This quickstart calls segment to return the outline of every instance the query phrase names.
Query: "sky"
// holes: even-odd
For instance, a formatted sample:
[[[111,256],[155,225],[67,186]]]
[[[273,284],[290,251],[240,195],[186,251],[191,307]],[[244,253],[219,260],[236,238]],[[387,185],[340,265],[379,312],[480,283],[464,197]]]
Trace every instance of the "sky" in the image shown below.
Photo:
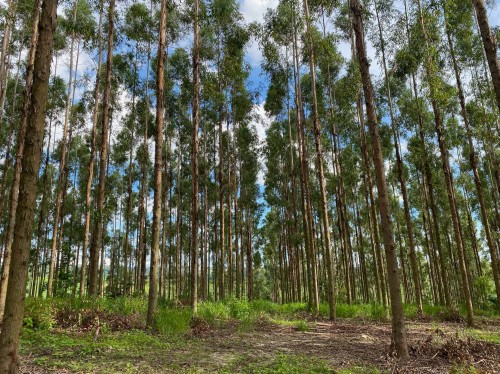
[[[268,83],[267,78],[263,73],[260,66],[262,57],[256,41],[252,41],[247,48],[245,61],[252,67],[247,83],[250,90],[259,93],[256,97],[252,115],[254,119],[253,122],[261,143],[264,144],[266,136],[266,130],[273,119],[267,116],[264,109],[264,104]],[[262,22],[268,8],[276,8],[280,0],[239,0],[241,11],[245,25],[254,22]],[[81,52],[78,63],[78,79],[80,80],[84,74],[94,77],[96,66],[96,56]],[[57,75],[67,81],[69,73],[69,52],[67,51],[57,58],[53,68],[57,70]],[[370,67],[370,72],[373,79],[381,79],[381,69],[375,56],[374,49],[367,40],[367,51],[372,63]],[[494,6],[489,11],[490,26],[500,26],[500,0],[494,0]],[[341,42],[338,47],[340,52],[346,58],[350,58],[350,45]],[[93,78],[91,78],[86,87],[78,86],[76,94],[77,101],[85,89],[93,86]],[[191,35],[187,35],[185,39],[177,43],[176,47],[189,47],[191,43]],[[118,134],[118,128],[122,114],[115,112],[114,124],[116,124],[113,132]],[[263,163],[259,175],[258,183],[263,188],[265,171]],[[62,135],[62,126],[56,129],[55,137],[59,140]],[[395,0],[395,8],[404,9],[401,0]],[[129,2],[127,1],[119,1],[118,7],[125,8]],[[124,92],[119,101],[126,102],[130,100]],[[67,3],[58,9],[60,14],[63,8]],[[150,150],[153,154],[153,147],[151,142]]]
[[[264,108],[265,95],[268,85],[267,80],[260,67],[262,56],[257,44],[254,40],[247,49],[246,60],[250,65],[252,69],[249,79],[249,87],[254,90],[260,93],[256,101],[254,108],[254,115],[256,118],[254,124],[260,139],[261,143],[265,142],[266,135],[266,130],[272,120],[266,114]],[[242,13],[245,23],[258,22],[263,22],[265,14],[268,8],[275,9],[279,2],[278,0],[240,0],[240,12]],[[382,71],[375,56],[375,51],[370,42],[371,41],[367,41],[367,51],[369,58],[373,61],[369,68],[373,79],[381,78]],[[500,26],[500,0],[494,0],[494,7],[489,9],[489,22],[492,27]],[[350,59],[350,46],[343,42],[338,45],[340,53],[347,59]],[[263,177],[265,170],[263,164],[259,176],[259,184],[263,185]],[[395,0],[395,8],[403,10],[403,3],[399,0]],[[405,148],[406,143],[401,145]]]

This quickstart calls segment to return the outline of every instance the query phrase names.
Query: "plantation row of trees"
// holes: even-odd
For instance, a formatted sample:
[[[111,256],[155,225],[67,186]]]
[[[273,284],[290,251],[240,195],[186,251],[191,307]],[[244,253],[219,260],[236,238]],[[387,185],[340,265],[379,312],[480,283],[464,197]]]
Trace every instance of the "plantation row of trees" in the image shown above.
[[[2,9],[0,75],[0,249],[2,269],[0,288],[0,372],[14,371],[25,297],[103,297],[149,294],[147,325],[152,328],[158,297],[190,304],[196,314],[198,300],[237,298],[270,298],[276,302],[306,301],[313,315],[325,301],[334,320],[336,303],[377,303],[391,311],[395,347],[399,358],[408,357],[402,303],[415,304],[420,315],[425,303],[466,309],[468,325],[474,324],[474,308],[500,308],[499,248],[500,244],[500,68],[495,30],[490,29],[484,0],[326,0],[283,0],[259,23],[245,24],[237,0],[150,1],[125,3],[112,0],[71,0],[58,6],[57,0],[10,0]],[[264,144],[259,141],[256,115],[259,92],[252,92],[246,50],[255,41],[263,54],[261,68],[268,83],[264,107],[270,119]]]

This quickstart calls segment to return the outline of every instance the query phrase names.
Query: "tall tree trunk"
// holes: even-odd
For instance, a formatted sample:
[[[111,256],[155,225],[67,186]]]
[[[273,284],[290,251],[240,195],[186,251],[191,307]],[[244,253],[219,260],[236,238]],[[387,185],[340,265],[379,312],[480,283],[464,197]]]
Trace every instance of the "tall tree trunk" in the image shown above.
[[[460,104],[462,117],[466,131],[469,150],[469,155],[470,167],[473,173],[474,181],[481,214],[481,221],[486,237],[492,264],[492,269],[497,298],[500,302],[500,276],[499,272],[498,251],[494,242],[490,227],[487,210],[484,200],[482,184],[480,179],[476,160],[477,156],[474,147],[472,133],[470,126],[468,114],[466,106],[465,97],[462,86],[460,71],[456,57],[453,43],[450,32],[448,28],[447,22],[445,22],[446,34],[456,81],[457,87],[457,92]],[[497,307],[500,311],[500,303],[497,301]]]
[[[321,138],[321,130],[319,120],[318,107],[316,89],[316,78],[314,56],[314,47],[311,28],[311,20],[309,12],[309,8],[307,0],[303,1],[306,20],[308,42],[309,46],[309,64],[311,81],[313,125],[315,141],[316,157],[316,165],[318,169],[318,181],[320,186],[321,200],[321,214],[323,226],[323,234],[325,242],[325,248],[328,282],[327,286],[329,309],[329,317],[331,320],[335,319],[335,303],[334,284],[335,280],[331,255],[331,244],[330,229],[328,211],[328,202],[326,194],[326,185],[324,173],[323,158],[323,152]]]
[[[429,85],[431,106],[433,110],[435,129],[438,141],[440,152],[442,166],[446,187],[456,244],[458,252],[460,269],[462,280],[462,289],[467,311],[467,321],[468,325],[473,325],[473,320],[474,316],[473,311],[471,295],[467,274],[467,270],[464,247],[460,232],[461,230],[453,183],[453,180],[450,168],[448,156],[448,150],[445,143],[443,132],[443,117],[436,98],[436,88],[434,83],[433,70],[433,59],[432,55],[428,54],[425,64],[426,77]],[[422,12],[421,1],[418,0],[418,15],[420,24],[427,50],[429,49],[428,42],[429,42]]]
[[[10,0],[8,6],[6,17],[6,22],[3,32],[4,30],[2,41],[2,48],[0,52],[0,132],[1,134],[4,114],[4,104],[9,78],[9,72],[11,55],[9,50],[10,44],[10,37],[15,24],[15,20],[17,5],[17,0]]]
[[[99,165],[99,179],[97,195],[97,212],[90,251],[89,278],[89,288],[88,293],[92,296],[97,296],[100,245],[103,235],[104,206],[106,181],[106,169],[108,146],[107,140],[110,104],[111,79],[112,69],[113,38],[114,34],[114,14],[115,0],[109,0],[108,21],[107,51],[106,72],[105,83],[103,97],[103,108],[101,132],[100,137],[101,145]]]
[[[69,119],[71,103],[71,97],[73,81],[73,64],[74,56],[75,32],[73,31],[71,35],[70,53],[69,76],[68,80],[64,122],[63,129],[63,133],[61,141],[61,152],[56,190],[56,204],[54,216],[52,241],[51,258],[49,268],[47,291],[47,297],[51,297],[53,292],[54,275],[56,263],[55,264],[57,246],[59,235],[59,220],[61,220],[61,228],[63,225],[63,211],[61,208],[62,203],[65,177],[67,153],[67,149],[69,142],[67,138],[69,123]],[[75,23],[77,15],[77,1],[74,2],[73,17],[72,22]]]
[[[15,163],[13,180],[10,194],[10,207],[2,269],[2,273],[0,283],[0,320],[2,319],[4,311],[8,287],[13,240],[15,235],[15,223],[17,215],[18,199],[20,188],[20,182],[22,171],[22,161],[24,152],[26,132],[30,118],[28,116],[31,103],[31,90],[34,78],[34,68],[39,35],[39,10],[40,0],[35,0],[33,14],[33,21],[30,48],[28,53],[23,104],[21,115],[21,121],[18,135],[16,159]]]
[[[352,24],[356,38],[356,46],[363,86],[368,123],[370,131],[375,169],[380,211],[385,248],[390,293],[392,316],[392,335],[398,357],[405,360],[409,357],[406,336],[406,331],[405,326],[398,266],[396,257],[391,216],[382,150],[374,99],[373,90],[369,73],[369,66],[364,43],[364,32],[362,18],[362,7],[357,0],[350,0],[350,6],[352,15]]]
[[[80,276],[80,281],[79,296],[84,297],[86,285],[87,257],[87,249],[89,242],[89,237],[91,213],[91,204],[92,200],[91,196],[94,171],[96,140],[96,135],[99,110],[99,94],[100,76],[102,60],[102,26],[103,8],[104,0],[100,0],[99,11],[98,42],[98,60],[97,65],[96,78],[93,95],[94,102],[93,105],[93,115],[91,135],[91,144],[88,167],[88,176],[86,186],[85,209],[85,222],[84,241],[82,251],[82,268]]]
[[[35,202],[37,193],[39,169],[42,153],[44,127],[53,43],[53,36],[55,32],[57,13],[57,0],[45,0],[42,4],[37,47],[34,64],[30,103],[22,108],[28,111],[22,115],[28,118],[24,150],[22,160],[22,171],[20,177],[18,205],[12,248],[12,259],[10,268],[5,309],[0,337],[0,372],[5,373],[16,372],[19,337],[23,321],[25,292],[29,257],[33,227]]]
[[[193,99],[192,103],[193,121],[192,150],[192,179],[191,224],[191,241],[190,245],[191,253],[191,305],[195,316],[197,314],[198,294],[198,188],[199,190],[198,181],[199,177],[198,170],[198,157],[199,141],[198,137],[199,125],[199,59],[199,27],[198,22],[199,4],[199,0],[195,0],[194,5],[194,23],[193,60]]]
[[[301,208],[303,220],[304,239],[305,243],[307,261],[308,287],[309,296],[308,301],[309,308],[314,314],[318,313],[319,303],[319,298],[317,268],[315,244],[313,235],[312,210],[311,211],[309,184],[309,171],[307,145],[304,132],[305,118],[301,90],[300,76],[299,51],[298,45],[296,12],[292,4],[293,30],[293,63],[295,99],[295,104],[297,112],[297,126],[299,157],[299,172],[301,189]]]
[[[385,42],[383,34],[382,26],[379,15],[377,1],[374,0],[375,11],[381,44],[381,49],[383,66],[390,113],[391,125],[396,158],[397,171],[402,197],[408,238],[408,242],[411,268],[413,281],[415,289],[415,295],[417,307],[417,314],[422,315],[423,311],[420,275],[418,267],[414,240],[413,225],[411,218],[410,209],[403,164],[398,138],[398,131],[396,127],[396,120],[394,112],[393,103],[385,52]]]
[[[471,0],[475,8],[476,14],[481,36],[488,63],[496,98],[497,105],[500,110],[500,63],[498,58],[497,41],[489,25],[486,7],[484,0]]]
[[[166,47],[167,23],[167,0],[161,0],[160,22],[159,35],[157,58],[157,68],[156,97],[157,95],[156,110],[155,147],[154,188],[153,218],[152,237],[152,248],[151,253],[150,276],[148,306],[146,325],[151,328],[153,325],[158,296],[158,263],[160,248],[160,234],[161,212],[162,188],[162,168],[163,146],[164,103],[164,71]]]

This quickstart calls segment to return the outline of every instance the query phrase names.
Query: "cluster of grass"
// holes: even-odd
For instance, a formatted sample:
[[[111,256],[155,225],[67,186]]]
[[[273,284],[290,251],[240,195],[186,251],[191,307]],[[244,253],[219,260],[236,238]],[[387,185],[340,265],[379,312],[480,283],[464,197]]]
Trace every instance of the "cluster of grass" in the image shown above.
[[[332,370],[326,361],[313,357],[301,355],[284,354],[280,353],[265,360],[257,360],[253,357],[249,357],[246,355],[241,355],[235,359],[219,372],[222,374],[229,374],[237,372],[246,373],[271,374],[295,374],[318,373],[332,373]]]
[[[133,366],[134,362],[148,354],[173,348],[178,345],[173,341],[162,340],[161,337],[138,330],[103,334],[98,340],[91,334],[71,334],[54,331],[50,333],[38,330],[24,329],[22,337],[21,353],[33,355],[35,364],[54,369],[61,368],[77,371],[89,372],[101,368],[106,368],[106,372],[137,372],[137,368]]]
[[[465,335],[471,337],[475,339],[497,344],[500,344],[500,332],[496,331],[485,330],[471,329],[466,329],[465,331]]]
[[[255,357],[249,357],[246,355],[241,355],[235,359],[220,372],[222,374],[228,374],[238,372],[245,373],[268,374],[274,373],[281,374],[298,374],[321,373],[356,374],[380,374],[379,370],[375,368],[363,366],[354,366],[337,370],[333,370],[327,361],[313,356],[308,356],[300,354],[287,354],[279,353],[269,357],[264,360],[255,360]]]
[[[258,319],[265,319],[278,324],[294,326],[301,330],[307,330],[307,325],[304,319],[307,309],[307,303],[297,303],[277,304],[270,301],[262,300],[249,301],[234,298],[223,301],[217,302],[204,302],[199,304],[198,317],[202,319],[213,328],[221,327],[229,321],[239,321],[241,329],[245,330],[250,328]],[[57,299],[35,299],[27,298],[26,303],[25,324],[28,328],[47,330],[54,326],[56,311],[61,311],[78,313],[84,310],[94,310],[122,316],[128,316],[132,315],[144,317],[146,313],[147,299],[138,297],[119,297],[117,298],[89,299],[71,298]],[[163,334],[179,334],[189,331],[189,324],[192,317],[192,310],[187,307],[177,307],[166,301],[161,301],[156,316],[156,330]],[[347,319],[388,320],[389,316],[388,308],[378,304],[339,304],[335,305],[337,318]],[[464,316],[466,311],[448,309],[442,306],[424,305],[423,309],[424,315],[438,321],[455,320]],[[415,305],[407,304],[404,308],[406,318],[411,320],[417,318],[417,309]],[[328,317],[328,304],[321,304],[319,310],[321,316]],[[478,311],[478,316],[491,317],[496,313],[488,311]]]

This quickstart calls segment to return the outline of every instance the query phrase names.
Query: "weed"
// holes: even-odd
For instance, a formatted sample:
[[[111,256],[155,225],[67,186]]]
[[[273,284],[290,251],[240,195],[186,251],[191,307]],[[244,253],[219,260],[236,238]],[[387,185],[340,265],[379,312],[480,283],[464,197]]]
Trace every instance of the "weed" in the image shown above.
[[[155,326],[158,331],[163,334],[180,334],[189,331],[189,325],[192,314],[191,309],[171,308],[162,308],[156,313],[155,318]]]

